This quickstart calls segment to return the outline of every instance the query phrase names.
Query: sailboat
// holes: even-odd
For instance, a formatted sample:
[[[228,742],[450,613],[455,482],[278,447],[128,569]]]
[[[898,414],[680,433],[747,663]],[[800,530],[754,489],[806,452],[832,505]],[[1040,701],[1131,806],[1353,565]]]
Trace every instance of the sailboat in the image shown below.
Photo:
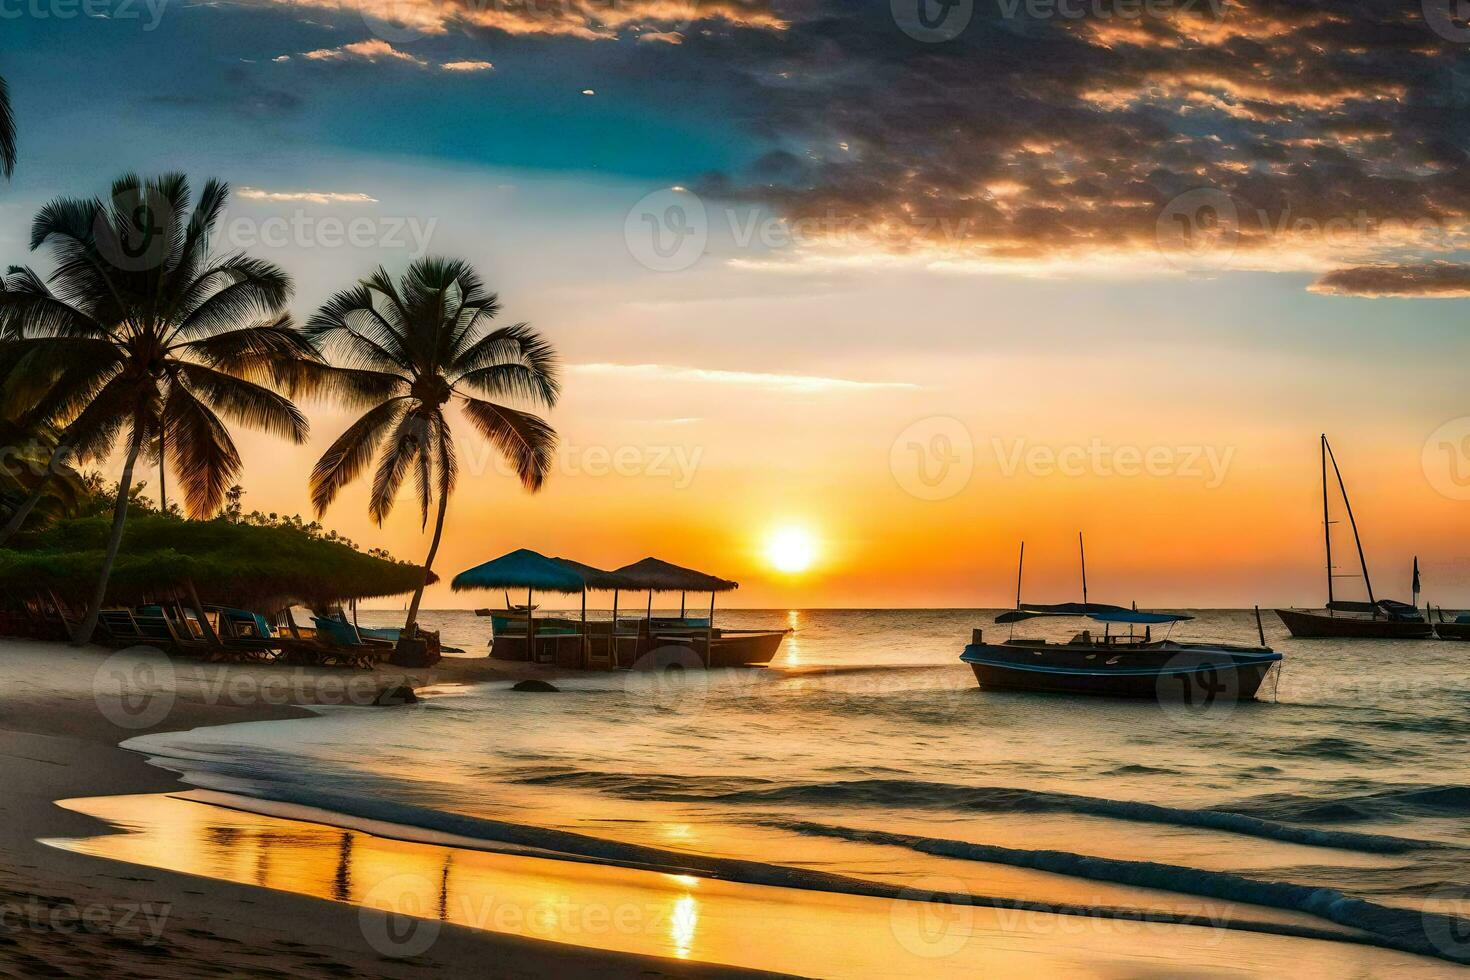
[[[1277,614],[1295,638],[1310,638],[1414,639],[1432,636],[1433,628],[1414,603],[1376,598],[1361,541],[1343,478],[1327,439],[1324,433],[1321,438],[1322,492],[1328,599],[1325,609],[1319,612],[1295,609],[1277,609]],[[1328,467],[1329,461],[1336,477],[1355,542],[1362,577],[1368,596],[1368,601],[1340,600],[1335,597],[1335,579],[1357,575],[1337,575],[1334,570],[1332,552],[1331,521],[1328,497]],[[1417,601],[1417,559],[1415,577],[1415,597]]]

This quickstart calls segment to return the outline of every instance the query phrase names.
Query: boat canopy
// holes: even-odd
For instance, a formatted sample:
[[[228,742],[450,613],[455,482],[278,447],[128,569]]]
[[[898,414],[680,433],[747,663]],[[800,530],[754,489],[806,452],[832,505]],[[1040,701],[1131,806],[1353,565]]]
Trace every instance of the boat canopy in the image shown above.
[[[1141,625],[1160,625],[1192,620],[1192,616],[1183,614],[1142,612],[1135,610],[1126,610],[1120,613],[1097,613],[1089,614],[1089,618],[1099,622],[1120,624]]]
[[[617,569],[612,573],[625,583],[621,588],[665,592],[723,592],[739,588],[737,582],[672,564],[650,556],[638,562]]]
[[[589,585],[583,575],[566,564],[528,549],[520,549],[464,571],[455,576],[451,584],[453,590],[526,588],[544,592],[568,594],[583,593]]]
[[[1122,613],[1130,611],[1123,607],[1105,604],[1068,602],[1059,604],[1026,604],[997,616],[995,622],[1001,624],[1018,622],[1033,618],[1050,617],[1081,617],[1104,613]]]
[[[1375,602],[1344,600],[1334,600],[1329,602],[1326,608],[1333,611],[1346,612],[1373,613],[1380,610],[1392,613],[1418,612],[1417,607],[1397,600],[1382,599]]]
[[[1086,617],[1099,622],[1123,624],[1152,625],[1171,623],[1189,620],[1194,617],[1181,614],[1144,612],[1108,604],[1074,602],[1048,605],[1027,605],[1006,612],[996,617],[995,622],[999,624],[1014,623],[1034,618],[1051,617]]]

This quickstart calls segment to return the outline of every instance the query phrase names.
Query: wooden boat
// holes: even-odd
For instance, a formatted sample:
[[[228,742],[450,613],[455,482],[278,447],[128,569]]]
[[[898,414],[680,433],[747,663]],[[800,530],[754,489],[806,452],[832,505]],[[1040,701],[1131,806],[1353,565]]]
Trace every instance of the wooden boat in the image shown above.
[[[971,666],[981,688],[1136,699],[1177,700],[1192,704],[1253,700],[1271,667],[1282,660],[1281,654],[1264,647],[1256,648],[1096,636],[1085,630],[1066,644],[1054,644],[1042,639],[1010,639],[998,644],[977,641],[967,646],[960,659]]]
[[[1452,621],[1445,621],[1443,610],[1439,608],[1437,621],[1433,626],[1435,635],[1441,639],[1450,640],[1470,640],[1470,614],[1461,613]]]
[[[621,669],[634,669],[652,651],[665,648],[688,648],[691,663],[714,668],[760,666],[770,664],[790,630],[713,629],[676,620],[655,620],[650,633],[648,620],[621,618],[615,636],[612,620],[588,621],[585,625],[588,649],[599,655],[599,662],[609,662]],[[584,667],[583,626],[578,620],[551,617],[535,619],[534,657],[528,644],[526,618],[512,610],[500,610],[492,616],[491,658],[524,662],[531,661],[573,669]]]
[[[685,646],[706,666],[712,668],[766,666],[775,656],[790,630],[758,630],[715,628],[706,636],[707,628],[702,626],[682,631],[677,628],[655,628],[645,653],[660,647]],[[634,667],[636,659],[631,663],[620,662],[620,666]]]
[[[1366,604],[1354,604],[1345,609],[1344,604],[1334,603],[1323,613],[1292,609],[1277,609],[1277,614],[1294,637],[1308,639],[1345,638],[1374,639],[1420,639],[1432,636],[1435,629],[1421,617],[1398,618],[1383,612],[1372,615],[1335,615],[1339,612],[1362,612]]]
[[[492,619],[491,658],[548,664],[573,669],[657,669],[667,658],[650,654],[687,649],[690,655],[676,658],[688,666],[721,667],[765,666],[773,659],[790,630],[745,630],[713,627],[716,593],[738,588],[738,583],[650,557],[610,572],[566,558],[549,558],[527,549],[520,549],[460,573],[452,582],[454,589],[495,588],[505,590],[505,610],[476,610]],[[580,596],[581,616],[577,619],[536,616],[534,589]],[[587,619],[586,595],[592,589],[612,592],[612,619],[603,621]],[[619,595],[626,590],[648,592],[646,614],[642,618],[619,615]],[[680,617],[660,619],[653,616],[653,593],[680,592]],[[688,592],[710,593],[708,616],[699,618],[684,615]],[[527,588],[526,604],[511,603],[508,588]]]
[[[1321,438],[1322,496],[1328,601],[1324,610],[1278,609],[1277,614],[1295,638],[1423,639],[1433,635],[1433,627],[1417,608],[1419,585],[1417,558],[1414,564],[1412,593],[1415,602],[1407,603],[1375,597],[1361,540],[1341,472],[1324,433]],[[1368,596],[1367,602],[1335,599],[1335,579],[1357,575],[1338,575],[1333,564],[1330,510],[1328,496],[1328,467],[1329,461],[1335,474],[1355,542],[1361,574]]]
[[[1266,675],[1283,657],[1266,646],[1257,613],[1260,647],[1153,639],[1154,626],[1170,627],[1193,618],[1183,614],[1146,612],[1087,601],[1085,553],[1079,533],[1079,547],[1083,560],[1083,602],[1025,606],[1021,601],[1021,572],[1018,568],[1016,608],[995,618],[997,624],[1012,624],[1042,617],[1082,617],[1104,625],[1101,637],[1086,628],[1064,644],[1012,636],[999,643],[986,642],[978,628],[959,659],[971,667],[979,685],[985,689],[1172,701],[1198,705],[1254,699]],[[1024,543],[1021,550],[1021,568],[1024,564]]]

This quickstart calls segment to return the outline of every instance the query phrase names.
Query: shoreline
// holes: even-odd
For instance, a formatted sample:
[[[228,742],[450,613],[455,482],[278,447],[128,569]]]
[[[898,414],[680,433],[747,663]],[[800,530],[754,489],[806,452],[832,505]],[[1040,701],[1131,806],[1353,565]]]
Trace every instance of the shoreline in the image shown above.
[[[671,958],[668,949],[572,944],[550,938],[455,924],[440,901],[443,930],[426,956],[400,959],[385,957],[365,933],[362,896],[316,894],[288,883],[269,886],[157,860],[116,858],[106,851],[39,843],[81,841],[126,830],[130,839],[156,830],[146,809],[108,814],[109,796],[142,801],[150,795],[206,809],[229,807],[142,753],[116,744],[140,735],[247,722],[311,718],[328,705],[372,703],[376,693],[403,683],[444,692],[457,685],[538,677],[555,679],[565,672],[475,658],[448,658],[434,669],[361,672],[169,661],[155,652],[82,650],[31,641],[0,641],[0,680],[13,695],[0,703],[0,775],[27,797],[19,819],[5,806],[6,826],[0,837],[0,866],[27,869],[37,881],[29,893],[0,874],[0,910],[41,893],[51,901],[108,909],[107,924],[130,911],[135,933],[153,927],[158,908],[167,908],[163,943],[170,953],[117,929],[86,937],[94,955],[137,957],[146,976],[214,976],[210,962],[247,946],[264,971],[321,971],[335,975],[416,976],[426,967],[472,971],[493,955],[502,975],[637,976],[771,975],[752,970]],[[1019,912],[1076,917],[1078,923],[1113,921],[1195,931],[1224,923],[1185,923],[1174,917],[1128,914],[1118,918],[1086,909],[960,896],[956,901],[979,915],[970,950],[991,957],[1029,930],[1003,926]],[[273,834],[337,829],[361,838],[404,842],[372,827],[350,827],[336,811],[314,816],[247,805],[239,812],[270,821]],[[1228,933],[1253,933],[1389,951],[1396,945],[1355,935],[1240,920]],[[1083,956],[1117,954],[1108,941],[1039,943],[1010,965],[1043,968]],[[34,970],[79,954],[76,936],[40,929],[20,951]],[[572,894],[600,887],[611,862],[584,859],[581,872],[534,871],[521,877],[561,876]],[[889,909],[915,905],[915,899],[864,887],[861,902],[885,901],[881,917],[868,911],[861,920],[871,932],[893,933]],[[823,974],[827,958],[799,961],[743,956],[740,961],[794,973]],[[834,893],[810,890],[811,922],[853,909],[834,909]],[[724,892],[742,881],[723,868],[704,881]],[[671,877],[671,869],[630,865],[634,875]],[[567,862],[568,854],[521,854],[539,861]],[[790,881],[746,882],[746,886],[792,889]],[[782,930],[768,923],[761,933],[779,946]],[[1256,939],[1217,940],[1251,949]],[[461,851],[467,845],[448,841],[433,846]],[[1056,927],[1031,928],[1032,940]],[[139,698],[138,690],[154,688],[160,693]],[[742,896],[725,894],[731,906]]]
[[[295,698],[344,690],[347,681],[371,676],[380,687],[408,677],[434,683],[462,683],[514,677],[476,661],[421,671],[383,670],[372,674],[296,668],[282,700],[281,667],[173,662],[169,709],[160,720],[147,719],[150,705],[112,700],[108,671],[158,679],[160,655],[7,638],[0,644],[0,778],[8,788],[0,800],[0,959],[27,975],[88,974],[102,961],[116,977],[321,976],[423,977],[433,970],[473,976],[494,962],[496,975],[619,977],[674,976],[733,977],[761,975],[753,971],[598,950],[445,924],[431,950],[417,958],[391,959],[374,949],[364,935],[358,907],[285,892],[70,852],[41,843],[39,839],[94,837],[124,829],[56,805],[63,799],[173,793],[189,788],[172,773],[117,744],[136,735],[244,722],[307,718],[317,714]],[[137,728],[118,725],[115,718],[152,721]]]

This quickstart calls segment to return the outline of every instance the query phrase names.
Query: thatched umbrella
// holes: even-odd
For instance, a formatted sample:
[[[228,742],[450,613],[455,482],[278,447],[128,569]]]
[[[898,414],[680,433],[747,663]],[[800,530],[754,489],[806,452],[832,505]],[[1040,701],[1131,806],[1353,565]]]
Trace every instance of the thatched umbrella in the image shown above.
[[[519,549],[461,572],[452,579],[451,587],[455,592],[477,589],[527,589],[527,650],[534,655],[535,628],[533,594],[536,590],[564,594],[580,594],[582,598],[582,632],[584,661],[587,653],[586,604],[587,579],[571,563],[547,557],[529,549]]]
[[[559,557],[553,560],[570,568],[582,576],[588,589],[609,591],[613,593],[612,613],[609,646],[609,656],[614,667],[618,662],[618,620],[620,591],[640,588],[633,581],[617,572],[611,572],[573,560]],[[583,618],[585,631],[585,593],[583,603]],[[636,650],[637,632],[633,636]]]
[[[716,593],[738,589],[738,582],[670,563],[653,557],[649,557],[640,561],[617,569],[613,574],[633,588],[649,590],[648,613],[650,633],[652,628],[652,596],[655,591],[671,592],[678,591],[681,595],[680,619],[685,618],[685,593],[692,592],[710,592],[709,618],[706,629],[706,657],[708,661],[713,635],[713,624]]]

